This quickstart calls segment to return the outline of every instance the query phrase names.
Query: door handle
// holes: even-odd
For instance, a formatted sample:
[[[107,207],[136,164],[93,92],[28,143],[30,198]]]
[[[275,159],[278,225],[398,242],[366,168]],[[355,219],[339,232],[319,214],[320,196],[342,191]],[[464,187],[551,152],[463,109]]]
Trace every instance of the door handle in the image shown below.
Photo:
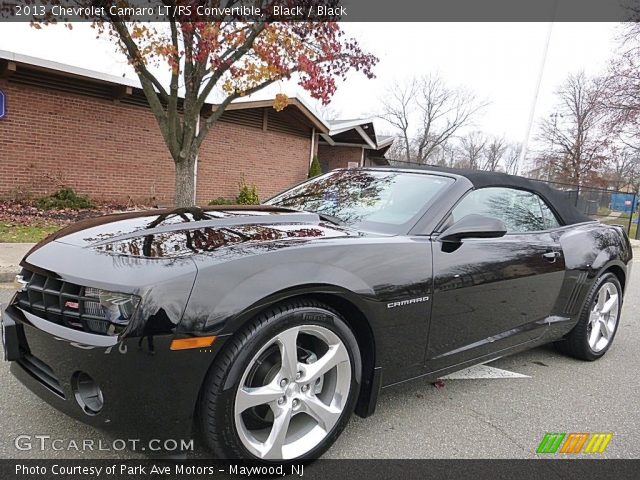
[[[562,256],[560,252],[556,251],[550,251],[543,254],[544,259],[552,263],[556,262],[556,260]]]

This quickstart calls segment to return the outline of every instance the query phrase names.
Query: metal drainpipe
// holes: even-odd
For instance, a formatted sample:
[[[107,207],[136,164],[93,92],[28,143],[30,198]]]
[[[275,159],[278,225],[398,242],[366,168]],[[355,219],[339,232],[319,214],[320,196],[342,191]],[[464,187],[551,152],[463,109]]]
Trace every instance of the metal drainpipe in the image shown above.
[[[312,160],[313,162],[315,143],[315,127],[312,127],[311,142],[310,157],[309,162],[309,166],[311,166]]]
[[[197,205],[197,180],[198,162],[199,154],[196,154],[194,168],[194,190],[193,205]],[[200,116],[200,115],[198,115],[196,125],[196,138],[199,134]]]
[[[640,211],[637,207],[638,207],[638,194],[634,194],[630,217],[629,226],[629,234],[632,227],[634,214],[636,211]],[[640,240],[640,214],[639,217],[636,221],[639,222],[635,225],[637,225],[635,234],[635,238],[636,240]]]

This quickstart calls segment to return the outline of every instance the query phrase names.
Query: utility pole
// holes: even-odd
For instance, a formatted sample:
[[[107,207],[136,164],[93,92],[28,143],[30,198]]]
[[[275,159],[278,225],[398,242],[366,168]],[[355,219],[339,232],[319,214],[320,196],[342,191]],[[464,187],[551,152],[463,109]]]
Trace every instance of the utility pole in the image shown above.
[[[562,115],[556,112],[555,112],[550,115],[550,117],[553,121],[553,135],[551,141],[551,155],[554,155],[555,143],[555,135],[557,135],[557,120],[559,116],[562,117]],[[551,177],[552,165],[553,157],[548,159],[547,172],[547,181],[550,181]]]
[[[525,159],[527,154],[529,139],[535,116],[535,111],[540,88],[546,63],[555,18],[557,13],[558,5],[558,0],[556,0],[554,4],[554,8],[551,21],[548,26],[546,38],[539,70],[529,115],[528,123],[524,139],[522,143],[522,147],[520,159],[520,165],[524,165]]]

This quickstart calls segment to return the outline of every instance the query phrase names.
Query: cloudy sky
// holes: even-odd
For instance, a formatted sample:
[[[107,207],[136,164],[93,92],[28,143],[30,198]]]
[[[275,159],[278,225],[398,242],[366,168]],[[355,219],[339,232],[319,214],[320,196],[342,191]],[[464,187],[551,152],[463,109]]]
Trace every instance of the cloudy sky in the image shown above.
[[[535,119],[552,113],[554,103],[553,92],[568,74],[582,70],[591,73],[602,72],[615,49],[619,26],[611,23],[436,23],[345,23],[345,30],[360,41],[364,48],[378,56],[380,61],[376,69],[377,79],[369,80],[355,73],[340,86],[331,107],[344,118],[379,114],[379,99],[390,85],[416,75],[438,73],[448,84],[464,86],[474,91],[478,97],[490,103],[476,120],[474,128],[518,142],[525,138],[533,105],[538,76],[544,63],[541,87],[535,107]],[[36,30],[25,24],[4,24],[0,30],[0,49],[12,51],[120,76],[133,76],[124,59],[114,46],[103,39],[96,39],[94,31],[86,24],[78,24],[70,31],[59,25]],[[551,35],[547,58],[543,63],[543,54],[549,31]],[[380,120],[377,128],[384,131],[389,128]],[[283,89],[290,93],[288,86],[276,86]]]

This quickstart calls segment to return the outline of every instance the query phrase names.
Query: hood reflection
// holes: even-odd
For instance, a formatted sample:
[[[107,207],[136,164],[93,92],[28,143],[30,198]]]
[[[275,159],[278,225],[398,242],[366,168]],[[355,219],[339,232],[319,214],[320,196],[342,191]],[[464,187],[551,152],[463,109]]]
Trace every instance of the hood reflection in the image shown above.
[[[94,247],[96,250],[116,254],[131,256],[153,258],[173,258],[198,253],[212,252],[222,247],[249,242],[266,242],[287,239],[329,237],[343,236],[347,233],[323,224],[312,226],[301,224],[286,224],[276,226],[254,225],[214,228],[205,228],[189,230],[183,230],[137,237]]]

